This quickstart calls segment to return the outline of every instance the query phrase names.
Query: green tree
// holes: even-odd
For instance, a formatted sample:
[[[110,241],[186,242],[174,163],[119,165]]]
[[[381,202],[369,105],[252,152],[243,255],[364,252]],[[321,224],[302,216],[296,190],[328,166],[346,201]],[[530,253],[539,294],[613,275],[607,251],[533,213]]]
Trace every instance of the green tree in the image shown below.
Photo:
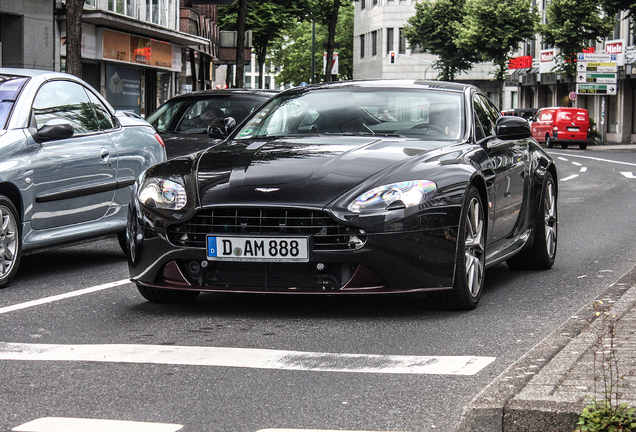
[[[510,53],[518,47],[519,43],[534,36],[535,28],[539,18],[536,9],[531,6],[530,0],[466,0],[466,16],[459,30],[455,42],[461,49],[472,50],[484,61],[492,61],[497,68],[494,78],[501,82],[505,79]]]
[[[627,12],[625,19],[631,20],[632,30],[636,24],[633,20],[634,17],[633,10],[636,9],[636,1],[632,0],[601,0],[600,2],[603,9],[607,14],[611,16],[615,16],[619,13],[623,11]]]
[[[416,13],[407,22],[404,28],[404,35],[412,46],[418,46],[422,49],[438,56],[435,67],[439,71],[438,79],[446,81],[454,81],[457,75],[472,68],[472,63],[479,60],[472,49],[463,49],[457,46],[454,41],[457,37],[460,24],[464,16],[464,10],[465,0],[433,0],[420,2],[415,5]]]
[[[312,25],[310,21],[298,22],[271,44],[273,48],[270,52],[273,65],[282,69],[276,78],[277,82],[287,84],[299,84],[303,82],[311,82],[311,45]],[[353,2],[346,2],[339,8],[339,15],[334,42],[338,42],[339,64],[339,78],[345,80],[353,78]],[[322,68],[323,60],[323,52],[322,48],[328,39],[328,31],[324,25],[316,24],[316,51],[315,62],[316,66],[314,82],[326,81]]]
[[[276,0],[272,1],[262,0],[250,0],[247,11],[245,23],[246,29],[252,31],[252,41],[256,57],[259,64],[259,81],[261,89],[263,84],[263,71],[269,44],[296,22],[298,18],[305,14],[306,6],[305,1],[291,0]],[[239,1],[230,6],[218,8],[219,14],[219,27],[224,30],[237,30],[237,23],[239,7]]]
[[[616,23],[614,15],[605,15],[598,0],[552,0],[548,5],[546,11],[546,23],[537,25],[537,30],[542,37],[544,43],[552,45],[561,51],[557,59],[555,71],[567,77],[574,77],[576,73],[576,55],[589,45],[591,40],[600,40],[611,35]],[[573,78],[569,87],[573,90],[575,85]]]
[[[341,0],[310,0],[310,17],[317,23],[327,28],[327,52],[325,82],[331,82],[331,75],[335,38],[335,37],[341,4]]]

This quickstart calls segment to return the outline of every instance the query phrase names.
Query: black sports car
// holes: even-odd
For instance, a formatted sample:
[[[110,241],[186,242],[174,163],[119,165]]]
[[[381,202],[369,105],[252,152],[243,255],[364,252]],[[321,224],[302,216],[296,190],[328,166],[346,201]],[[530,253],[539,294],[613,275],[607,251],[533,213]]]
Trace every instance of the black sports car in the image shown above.
[[[454,310],[475,308],[482,294],[485,268],[506,261],[511,268],[549,269],[554,264],[557,242],[557,174],[553,161],[532,137],[528,122],[521,117],[503,116],[476,87],[454,83],[415,81],[356,81],[297,88],[282,92],[259,109],[224,141],[207,150],[153,166],[137,182],[129,214],[128,238],[130,276],[142,295],[150,301],[171,303],[194,299],[201,291],[271,293],[370,294],[436,292],[433,297]]]

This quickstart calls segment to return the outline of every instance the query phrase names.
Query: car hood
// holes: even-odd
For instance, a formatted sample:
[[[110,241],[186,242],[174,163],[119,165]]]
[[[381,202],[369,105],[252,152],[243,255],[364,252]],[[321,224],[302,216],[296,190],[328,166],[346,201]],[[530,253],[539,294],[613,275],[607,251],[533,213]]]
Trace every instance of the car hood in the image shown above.
[[[323,207],[348,190],[374,174],[390,169],[397,170],[405,160],[425,154],[448,143],[407,140],[398,138],[354,137],[341,136],[331,137],[314,137],[224,142],[209,149],[201,155],[198,166],[198,183],[200,202],[203,206],[218,204],[231,205],[241,204],[254,205],[293,205],[313,207]]]

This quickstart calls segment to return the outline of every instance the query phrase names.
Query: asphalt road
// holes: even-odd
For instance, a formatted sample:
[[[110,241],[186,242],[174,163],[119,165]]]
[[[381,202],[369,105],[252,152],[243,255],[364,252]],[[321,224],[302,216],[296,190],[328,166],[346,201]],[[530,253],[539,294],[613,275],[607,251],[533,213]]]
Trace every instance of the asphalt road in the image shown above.
[[[511,272],[504,263],[487,271],[485,292],[478,309],[466,313],[435,311],[424,299],[397,297],[295,297],[203,294],[190,306],[157,305],[146,302],[126,279],[128,270],[115,238],[24,257],[13,285],[0,291],[0,356],[12,351],[43,355],[43,360],[0,360],[0,430],[9,430],[30,421],[46,417],[136,421],[139,431],[177,430],[192,431],[254,432],[264,429],[329,429],[367,431],[453,431],[464,406],[500,373],[635,264],[636,248],[633,232],[636,207],[636,153],[552,149],[559,171],[559,239],[557,260],[553,270],[537,272]],[[393,364],[398,356],[442,356],[445,361],[463,356],[492,360],[472,374],[404,373],[389,368],[383,372],[354,367],[346,371],[325,369],[324,364],[355,361],[344,354],[360,354],[369,363]],[[256,362],[261,349],[297,360],[297,351],[329,358],[313,371],[301,368],[193,364],[194,356],[185,347],[236,348],[238,357]],[[103,344],[116,351],[114,343],[136,348],[137,362],[92,351],[90,361],[49,360],[44,352],[51,347],[77,350],[84,344]],[[166,364],[154,363],[159,354],[143,349],[149,346],[163,347],[172,353],[183,353]],[[82,294],[64,298],[50,298],[65,293]],[[213,352],[207,349],[201,357],[212,358]],[[118,280],[121,284],[111,287],[103,285]],[[25,302],[47,298],[37,305]],[[91,287],[101,288],[90,292],[79,291]]]

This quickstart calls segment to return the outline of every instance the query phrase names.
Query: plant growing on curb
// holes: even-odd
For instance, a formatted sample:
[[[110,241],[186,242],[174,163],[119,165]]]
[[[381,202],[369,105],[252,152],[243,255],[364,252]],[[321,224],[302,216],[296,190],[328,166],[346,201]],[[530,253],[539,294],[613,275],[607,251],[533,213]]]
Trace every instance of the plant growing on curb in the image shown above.
[[[601,301],[594,301],[593,306],[596,315],[601,320],[600,331],[595,335],[596,339],[593,345],[594,393],[590,404],[583,409],[579,418],[578,427],[575,432],[626,432],[636,430],[636,410],[625,403],[619,403],[619,395],[620,382],[625,378],[620,372],[617,354],[616,339],[616,332],[620,318],[610,312],[611,306],[605,304]]]

